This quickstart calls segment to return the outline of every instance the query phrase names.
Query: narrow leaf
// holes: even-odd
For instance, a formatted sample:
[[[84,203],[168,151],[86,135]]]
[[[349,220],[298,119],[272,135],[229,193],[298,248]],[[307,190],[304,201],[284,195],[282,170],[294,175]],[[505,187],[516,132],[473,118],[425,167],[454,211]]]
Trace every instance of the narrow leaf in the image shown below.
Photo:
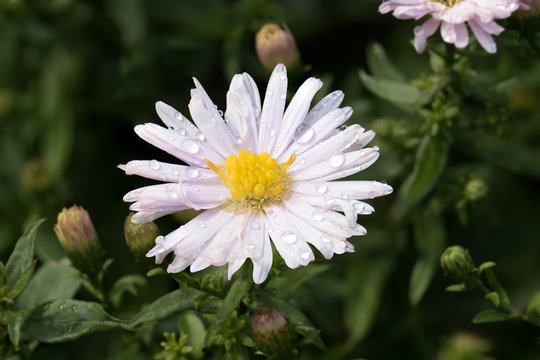
[[[79,272],[69,264],[65,263],[54,263],[50,262],[42,265],[33,277],[26,288],[17,299],[15,306],[18,308],[31,309],[38,305],[51,300],[58,299],[65,299],[72,298],[82,283]]]
[[[216,326],[220,324],[228,318],[234,310],[236,310],[238,306],[247,293],[253,285],[252,281],[242,276],[237,278],[231,286],[227,295],[225,298],[221,307],[217,314],[217,316],[215,324]]]
[[[280,276],[272,279],[266,286],[267,289],[275,289],[279,291],[282,298],[290,298],[295,294],[299,287],[303,285],[306,281],[328,270],[330,266],[326,264],[312,264],[312,265],[295,269],[287,269],[280,273]]]
[[[41,342],[52,343],[73,340],[96,330],[110,327],[127,328],[127,324],[114,318],[105,312],[103,308],[98,303],[82,301],[78,300],[67,299],[63,300],[55,300],[39,305],[30,312],[25,319],[22,328],[23,334]]]
[[[13,251],[7,263],[5,268],[7,280],[7,296],[12,299],[18,296],[24,289],[30,280],[31,274],[33,271],[33,259],[36,233],[39,226],[45,219],[40,219],[27,227],[22,235],[17,242]]]
[[[505,321],[517,318],[519,316],[516,314],[508,314],[500,313],[496,311],[491,309],[486,310],[482,311],[473,317],[472,322],[475,323],[483,323],[498,322]]]
[[[176,312],[195,308],[195,303],[198,297],[200,297],[204,293],[195,289],[186,287],[176,290],[161,297],[145,307],[131,320],[131,327],[134,327],[139,324],[160,320]]]
[[[417,87],[401,82],[389,80],[373,77],[362,71],[360,74],[360,79],[366,88],[379,97],[386,100],[394,103],[414,105],[418,105],[422,104],[423,100],[422,92]]]
[[[403,82],[406,80],[404,75],[398,70],[390,60],[381,44],[377,43],[372,43],[368,48],[367,57],[367,61],[369,69],[374,75],[380,78],[399,82]]]

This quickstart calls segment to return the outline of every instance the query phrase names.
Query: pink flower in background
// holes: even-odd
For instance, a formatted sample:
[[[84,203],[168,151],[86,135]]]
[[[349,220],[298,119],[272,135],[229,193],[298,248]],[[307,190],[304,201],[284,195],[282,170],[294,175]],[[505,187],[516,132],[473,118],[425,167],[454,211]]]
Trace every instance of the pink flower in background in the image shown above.
[[[482,47],[489,53],[496,53],[497,47],[491,35],[498,35],[505,29],[496,23],[496,19],[508,18],[512,13],[520,8],[527,9],[527,5],[517,0],[389,0],[382,3],[378,11],[384,14],[390,12],[398,19],[413,19],[417,20],[427,15],[431,16],[423,25],[415,27],[414,32],[415,36],[414,45],[417,52],[421,53],[425,50],[427,38],[434,34],[440,26],[441,35],[444,41],[454,45],[458,48],[463,48],[468,45],[469,40],[468,25]]]
[[[189,107],[194,124],[164,102],[156,102],[157,113],[167,127],[151,123],[136,126],[135,131],[143,139],[183,161],[189,165],[170,164],[151,160],[136,160],[120,166],[128,175],[134,174],[165,182],[134,190],[125,195],[124,201],[133,202],[129,209],[137,212],[130,220],[135,223],[147,222],[162,216],[186,209],[206,210],[192,220],[166,236],[158,236],[154,247],[146,254],[160,264],[169,253],[174,252],[175,258],[168,267],[168,272],[180,272],[188,267],[194,272],[208,267],[228,264],[229,279],[249,257],[253,263],[253,281],[259,284],[266,279],[272,265],[272,243],[289,268],[304,266],[315,259],[310,244],[328,259],[335,253],[353,252],[355,247],[346,240],[351,236],[365,234],[366,230],[357,223],[357,214],[371,214],[375,209],[361,200],[382,196],[392,192],[391,186],[375,181],[333,181],[360,172],[375,162],[379,155],[378,147],[364,148],[376,134],[355,124],[341,131],[337,129],[353,114],[350,107],[338,108],[344,96],[340,90],[326,96],[310,110],[312,98],[322,86],[321,80],[310,78],[299,88],[286,109],[287,76],[285,67],[280,64],[273,70],[262,105],[256,84],[247,73],[234,75],[227,96],[227,110],[223,116],[196,79]]]

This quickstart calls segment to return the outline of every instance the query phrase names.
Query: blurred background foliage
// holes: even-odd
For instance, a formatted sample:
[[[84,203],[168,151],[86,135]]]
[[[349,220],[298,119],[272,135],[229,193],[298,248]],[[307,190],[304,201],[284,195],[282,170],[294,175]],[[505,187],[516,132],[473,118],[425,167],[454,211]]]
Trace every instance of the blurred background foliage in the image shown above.
[[[145,0],[1,0],[0,15],[0,258],[5,261],[24,226],[39,217],[46,217],[35,246],[39,262],[60,261],[65,256],[51,231],[59,210],[77,203],[89,211],[108,255],[116,260],[109,271],[115,275],[144,271],[144,264],[136,262],[123,241],[123,222],[129,211],[121,196],[133,188],[152,183],[147,180],[126,176],[115,166],[133,159],[173,159],[136,137],[132,126],[146,122],[160,122],[153,108],[156,100],[166,101],[186,115],[193,75],[198,78],[219,108],[225,110],[225,96],[232,74],[248,71],[263,90],[269,75],[254,54],[254,35],[265,22],[286,23],[294,34],[304,66],[290,74],[289,89],[294,92],[304,79],[314,75],[325,81],[319,97],[337,88],[346,92],[344,103],[355,110],[350,122],[378,131],[374,143],[380,147],[382,156],[374,166],[359,174],[357,178],[385,180],[396,189],[393,195],[371,201],[378,212],[359,221],[368,229],[368,235],[352,240],[357,252],[332,258],[329,270],[309,280],[291,301],[302,309],[320,330],[328,352],[310,348],[302,355],[306,359],[362,358],[375,359],[537,359],[540,349],[538,330],[525,323],[470,324],[471,317],[488,306],[480,296],[444,292],[449,282],[439,269],[439,257],[447,244],[467,247],[478,263],[491,259],[497,263],[497,274],[518,307],[525,308],[528,300],[540,286],[540,165],[539,57],[520,35],[519,22],[501,22],[511,28],[496,39],[500,51],[493,57],[473,47],[455,54],[440,46],[418,56],[411,45],[415,23],[377,14],[378,0],[293,1]],[[146,359],[159,345],[136,344],[133,337],[116,330],[92,334],[70,343],[42,346],[35,354],[35,359]],[[174,288],[172,280],[154,278],[115,315],[121,316]],[[157,220],[165,234],[187,219],[180,216]]]

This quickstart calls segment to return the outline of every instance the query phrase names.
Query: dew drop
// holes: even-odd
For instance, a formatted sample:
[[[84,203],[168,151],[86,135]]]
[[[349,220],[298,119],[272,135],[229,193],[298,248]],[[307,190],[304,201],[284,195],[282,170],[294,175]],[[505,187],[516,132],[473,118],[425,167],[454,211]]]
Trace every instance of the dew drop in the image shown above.
[[[312,215],[312,217],[314,221],[321,222],[324,218],[323,214],[319,211],[315,211]]]
[[[206,223],[202,222],[199,222],[199,227],[204,229],[205,228],[207,227]]]
[[[155,240],[156,245],[158,245],[164,242],[165,241],[165,237],[161,235],[159,236],[157,236]]]
[[[59,310],[63,310],[66,306],[66,305],[62,303],[60,304],[59,304],[58,308]]]
[[[198,187],[194,187],[193,190],[197,192],[201,189]]]
[[[353,205],[354,210],[359,214],[364,212],[365,210],[365,205],[364,205],[360,203],[357,203]]]
[[[344,164],[345,158],[344,154],[338,154],[333,156],[328,160],[328,163],[331,167],[336,168],[337,168]]]
[[[319,194],[323,194],[328,192],[328,187],[326,185],[322,184],[317,187],[317,193]]]
[[[341,131],[343,131],[347,129],[349,127],[346,125],[342,125],[340,128]]]
[[[178,171],[174,171],[173,174],[175,176],[179,176],[179,172]]]
[[[349,194],[345,192],[342,192],[340,196],[342,198],[340,199],[347,200],[349,199]]]
[[[248,243],[243,246],[243,250],[244,254],[249,255],[251,255],[252,254],[254,249],[255,249],[255,245],[251,243]]]
[[[295,141],[300,144],[304,144],[308,142],[313,138],[314,132],[313,128],[310,125],[306,124],[301,124],[296,130],[293,136],[294,141]]]
[[[273,92],[271,91],[267,91],[267,95],[268,97],[272,97],[273,96]]]
[[[284,231],[281,236],[281,239],[287,244],[293,244],[296,242],[297,238],[297,237],[293,232],[289,231]]]
[[[280,95],[280,99],[283,100],[287,99],[286,98],[286,94],[284,93]]]
[[[219,115],[220,115],[222,118],[224,114],[222,110],[218,110]]]
[[[178,128],[178,133],[183,136],[187,135],[186,134],[186,130],[184,128],[180,128],[179,130]]]
[[[76,311],[77,310],[77,306],[75,305],[74,304],[71,308],[72,311]]]
[[[158,161],[156,160],[151,160],[149,164],[149,167],[153,170],[158,170],[160,167],[160,165]]]
[[[184,141],[181,146],[183,150],[190,154],[196,154],[199,150],[199,145],[194,141],[190,139],[188,139]]]
[[[309,259],[310,255],[311,254],[307,251],[305,252],[303,252],[300,256],[301,258],[305,260]]]
[[[183,117],[181,113],[180,112],[176,112],[174,113],[174,117],[176,120],[180,120],[179,121],[183,119]]]
[[[197,178],[199,174],[199,173],[198,169],[193,167],[189,167],[187,170],[187,177],[193,179]]]
[[[259,223],[255,222],[252,222],[251,224],[251,228],[256,230],[259,229],[260,229],[260,227]]]
[[[330,243],[331,241],[328,237],[324,236],[321,236],[321,240],[325,243]]]
[[[269,134],[272,138],[273,137],[276,135],[276,130],[273,128],[269,130]]]

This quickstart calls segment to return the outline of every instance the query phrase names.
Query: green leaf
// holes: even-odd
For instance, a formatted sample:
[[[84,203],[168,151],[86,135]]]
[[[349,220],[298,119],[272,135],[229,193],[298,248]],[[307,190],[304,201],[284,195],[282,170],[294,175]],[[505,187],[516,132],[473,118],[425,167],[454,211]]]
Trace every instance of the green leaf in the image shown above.
[[[217,315],[216,321],[214,325],[217,326],[224,322],[231,314],[235,310],[237,309],[242,300],[253,285],[252,281],[242,276],[240,276],[234,281],[229,290]]]
[[[483,263],[478,267],[478,274],[480,274],[486,270],[486,269],[491,268],[497,265],[496,264],[496,263],[492,261],[488,261]]]
[[[310,279],[328,270],[330,266],[326,264],[312,264],[308,266],[295,269],[287,269],[281,272],[279,277],[276,277],[269,281],[265,288],[269,289],[275,289],[279,291],[282,298],[289,298],[293,296],[301,285]]]
[[[325,346],[319,334],[321,331],[315,328],[307,317],[299,310],[285,301],[270,294],[262,289],[258,289],[261,301],[263,305],[273,307],[279,311],[282,315],[288,319],[296,332],[304,336],[306,340],[321,349],[325,349]]]
[[[190,345],[197,351],[203,349],[205,345],[206,330],[204,324],[198,315],[193,311],[187,311],[179,315],[178,322],[180,330],[188,335],[187,342]]]
[[[54,263],[50,262],[41,266],[31,280],[26,288],[17,299],[15,306],[22,309],[31,309],[38,305],[51,300],[72,298],[80,286],[81,282],[80,274],[77,270],[67,263]]]
[[[366,88],[379,97],[393,103],[413,105],[420,105],[426,102],[421,91],[416,87],[405,83],[373,77],[362,71],[360,73],[360,79]]]
[[[415,161],[414,167],[411,173],[405,180],[399,191],[397,199],[393,210],[394,216],[400,219],[407,213],[408,209],[420,202],[434,187],[445,168],[448,156],[449,147],[447,142],[439,137],[433,137],[427,133],[422,140],[417,151]]]
[[[444,228],[440,220],[436,219],[423,217],[419,219],[415,225],[415,242],[416,248],[419,253],[419,257],[412,270],[409,289],[409,301],[415,307],[421,300],[439,267],[439,260],[446,244],[446,240]]]
[[[348,331],[348,338],[344,346],[347,352],[351,349],[362,339],[366,336],[376,316],[384,286],[385,281],[389,274],[393,266],[394,258],[385,256],[380,258],[366,259],[353,266],[348,272],[349,276],[347,279],[349,291],[348,295],[345,299],[344,317],[344,321]]]
[[[111,302],[115,307],[119,306],[123,297],[125,293],[129,293],[135,296],[138,294],[137,287],[141,287],[147,284],[147,280],[143,276],[135,274],[126,275],[118,279],[114,284],[112,288],[109,293],[109,298]]]
[[[527,309],[527,321],[530,321],[538,325],[540,325],[540,291],[536,291],[533,295],[529,301]]]
[[[73,340],[96,330],[111,327],[124,328],[128,328],[126,323],[114,318],[105,312],[99,303],[68,299],[51,301],[40,305],[33,309],[25,318],[22,328],[22,333],[41,342],[52,343]]]
[[[39,226],[45,219],[40,219],[27,227],[22,235],[17,242],[13,251],[7,263],[5,268],[7,280],[7,297],[13,299],[21,293],[27,285],[30,280],[35,264],[33,260],[35,240],[36,233]]]
[[[496,292],[491,292],[487,294],[486,293],[485,298],[490,301],[497,307],[500,305],[500,297],[498,293]]]
[[[20,336],[20,331],[21,327],[26,311],[14,311],[6,309],[0,309],[0,323],[6,326],[8,330],[8,334],[11,342],[17,350],[19,346]]]
[[[482,311],[473,317],[472,322],[475,323],[485,323],[498,322],[510,320],[520,316],[516,314],[508,314],[500,313],[496,311],[491,309],[486,310]]]
[[[460,284],[455,284],[447,286],[445,289],[446,291],[453,292],[461,292],[466,291],[467,288],[465,284],[463,283],[458,283]]]
[[[388,57],[384,49],[381,44],[377,43],[373,43],[368,47],[367,58],[367,62],[369,69],[373,74],[379,78],[400,82],[404,82],[406,79],[404,75],[394,66]]]
[[[130,327],[134,327],[140,324],[160,320],[176,312],[195,308],[195,303],[197,299],[204,294],[203,292],[195,289],[186,287],[176,290],[161,297],[145,307],[132,319]]]

